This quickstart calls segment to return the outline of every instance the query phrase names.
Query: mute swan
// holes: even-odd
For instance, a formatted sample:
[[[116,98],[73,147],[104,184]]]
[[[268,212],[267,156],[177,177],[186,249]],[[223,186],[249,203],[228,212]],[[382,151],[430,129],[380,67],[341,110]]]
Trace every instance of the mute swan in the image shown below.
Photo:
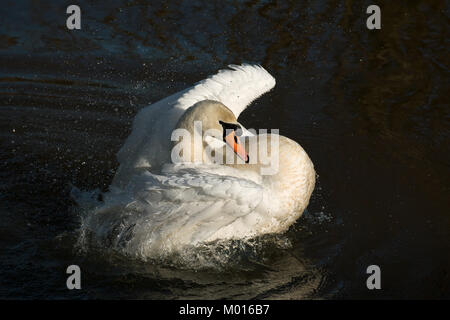
[[[181,249],[185,246],[222,239],[245,238],[267,233],[283,232],[301,215],[308,204],[315,182],[315,173],[313,164],[301,146],[288,138],[274,134],[253,135],[237,121],[238,116],[253,100],[274,87],[275,79],[261,66],[246,65],[234,66],[229,70],[224,70],[186,90],[175,94],[143,109],[136,116],[131,134],[117,155],[120,165],[108,192],[104,194],[104,203],[83,222],[99,242],[104,240],[129,254],[144,256]],[[171,137],[174,129],[183,129],[194,135],[197,129],[193,126],[196,121],[203,125],[199,133],[202,138],[200,150],[191,149],[189,161],[173,164],[171,156],[175,143]],[[225,155],[227,150],[237,155],[233,162],[221,164],[216,161]],[[261,170],[273,165],[275,160],[277,170],[271,174],[262,174]],[[223,133],[221,137],[205,134],[211,128]],[[256,153],[263,145],[266,153]],[[209,147],[212,151],[208,157],[204,151]]]

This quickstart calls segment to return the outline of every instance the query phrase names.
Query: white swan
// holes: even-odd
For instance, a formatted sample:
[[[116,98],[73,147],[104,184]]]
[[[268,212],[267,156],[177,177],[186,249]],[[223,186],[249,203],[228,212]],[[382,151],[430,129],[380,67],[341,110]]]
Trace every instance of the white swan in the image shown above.
[[[143,109],[136,115],[132,132],[118,154],[120,165],[109,191],[104,196],[104,203],[85,219],[84,226],[100,241],[104,240],[130,254],[144,256],[181,249],[185,246],[222,239],[242,238],[285,231],[302,213],[307,206],[315,183],[315,173],[313,165],[305,151],[295,142],[285,137],[271,134],[253,136],[245,133],[240,137],[231,129],[231,136],[224,132],[226,128],[246,130],[235,119],[253,100],[274,87],[275,79],[259,65],[230,66],[231,70],[224,70],[190,88],[175,94]],[[202,125],[200,162],[171,164],[171,151],[174,145],[170,138],[173,129],[182,128],[194,134],[194,121],[201,121]],[[203,152],[208,146],[222,156],[230,149],[246,161],[256,159],[248,163],[238,159],[229,164],[217,164]],[[278,172],[270,175],[261,175],[261,168],[270,166],[276,151]],[[216,129],[224,133],[222,137],[204,135],[208,129]],[[267,145],[267,155],[255,154],[254,150],[262,146]],[[278,149],[272,146],[271,141],[278,141]],[[191,153],[191,161],[196,154],[197,150]]]

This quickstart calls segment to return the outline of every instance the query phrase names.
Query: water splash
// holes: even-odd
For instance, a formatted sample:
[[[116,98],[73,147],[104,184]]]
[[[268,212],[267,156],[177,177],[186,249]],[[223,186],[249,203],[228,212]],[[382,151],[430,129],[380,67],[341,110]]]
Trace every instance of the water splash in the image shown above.
[[[252,238],[225,240],[217,240],[213,242],[181,245],[170,243],[162,243],[157,246],[150,242],[158,238],[151,234],[154,230],[152,223],[158,222],[148,214],[134,210],[132,200],[127,207],[116,206],[122,199],[118,199],[114,202],[108,201],[107,205],[102,200],[102,194],[99,190],[87,191],[81,191],[73,187],[71,194],[72,198],[77,202],[78,206],[75,210],[80,219],[76,249],[81,253],[94,252],[98,250],[112,254],[119,254],[126,257],[179,268],[198,269],[214,269],[218,270],[235,269],[245,270],[264,266],[265,261],[276,252],[291,248],[290,239],[284,234],[268,234]]]

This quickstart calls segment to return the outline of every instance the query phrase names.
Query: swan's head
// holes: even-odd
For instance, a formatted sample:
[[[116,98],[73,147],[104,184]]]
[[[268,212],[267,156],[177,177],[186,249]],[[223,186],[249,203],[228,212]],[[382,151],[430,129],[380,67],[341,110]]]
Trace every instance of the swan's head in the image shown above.
[[[246,130],[237,120],[232,111],[223,104],[219,102],[211,100],[205,100],[195,104],[186,111],[178,122],[176,128],[180,130],[176,135],[172,135],[172,141],[179,141],[178,137],[182,136],[184,140],[187,135],[189,141],[183,141],[183,146],[176,143],[173,152],[178,153],[182,147],[182,153],[188,151],[189,155],[184,154],[183,157],[187,160],[193,162],[201,161],[204,162],[219,162],[223,161],[228,149],[228,155],[231,151],[244,161],[248,163],[249,159],[240,137]]]

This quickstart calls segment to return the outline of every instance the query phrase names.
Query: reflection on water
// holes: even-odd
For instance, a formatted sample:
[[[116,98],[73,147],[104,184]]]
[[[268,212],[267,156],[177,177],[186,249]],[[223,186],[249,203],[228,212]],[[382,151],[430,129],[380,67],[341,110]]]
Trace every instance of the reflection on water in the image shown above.
[[[219,1],[185,1],[178,3],[135,1],[79,2],[82,12],[82,31],[68,31],[65,27],[65,7],[50,1],[7,1],[1,14],[0,49],[0,259],[0,297],[193,298],[336,298],[449,297],[449,190],[450,170],[448,88],[449,61],[447,48],[449,3],[442,1],[379,2],[382,12],[382,30],[370,31],[365,28],[365,10],[371,1],[344,1],[241,1],[226,3]],[[244,112],[239,120],[248,128],[280,128],[280,133],[297,141],[308,151],[319,175],[318,184],[307,212],[286,234],[250,244],[237,242],[200,252],[195,258],[211,261],[230,256],[239,263],[222,263],[220,268],[186,268],[170,263],[134,261],[100,251],[81,252],[77,246],[79,220],[69,196],[72,184],[87,190],[107,188],[117,166],[115,155],[129,132],[132,119],[139,109],[198,81],[231,63],[259,62],[277,78],[276,88]],[[84,290],[74,293],[65,289],[65,267],[75,263],[82,268]],[[383,291],[371,292],[365,288],[366,269],[371,263],[381,266]]]

